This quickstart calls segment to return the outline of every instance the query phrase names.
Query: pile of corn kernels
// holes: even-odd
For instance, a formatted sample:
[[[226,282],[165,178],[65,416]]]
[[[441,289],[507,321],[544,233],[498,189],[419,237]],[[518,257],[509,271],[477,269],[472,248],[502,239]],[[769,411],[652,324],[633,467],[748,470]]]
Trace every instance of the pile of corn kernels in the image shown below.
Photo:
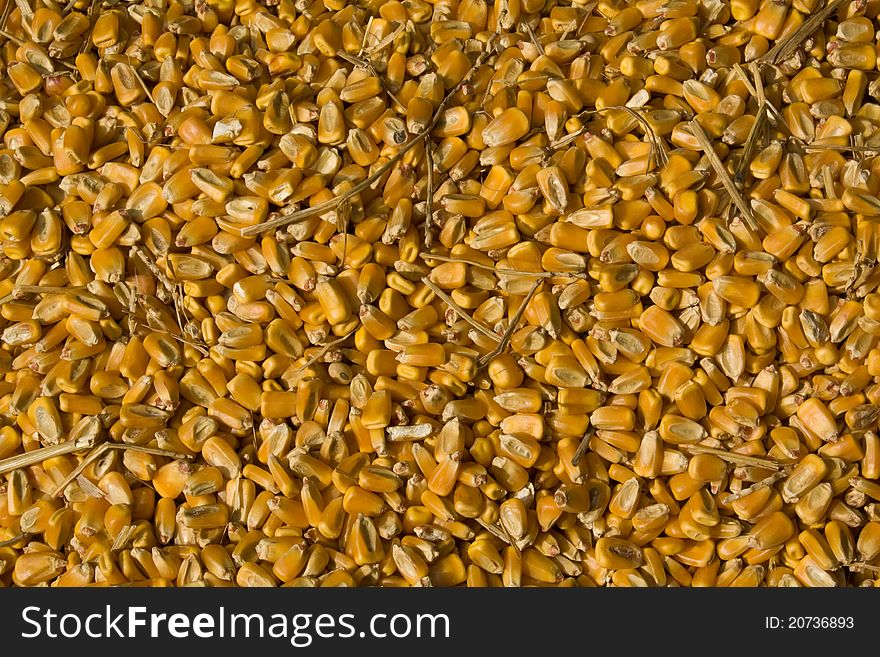
[[[357,0],[9,0],[0,17],[0,415],[0,584],[22,586],[144,585],[149,586],[873,586],[880,568],[880,267],[880,151],[879,0]]]

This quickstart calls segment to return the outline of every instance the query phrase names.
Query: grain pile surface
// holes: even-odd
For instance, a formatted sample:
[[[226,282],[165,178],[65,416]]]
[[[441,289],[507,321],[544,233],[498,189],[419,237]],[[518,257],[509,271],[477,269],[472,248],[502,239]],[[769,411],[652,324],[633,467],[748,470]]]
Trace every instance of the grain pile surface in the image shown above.
[[[141,585],[154,586],[873,586],[880,567],[880,268],[880,83],[878,79],[877,0],[357,0],[8,0],[0,18],[0,436],[0,584],[20,586]]]

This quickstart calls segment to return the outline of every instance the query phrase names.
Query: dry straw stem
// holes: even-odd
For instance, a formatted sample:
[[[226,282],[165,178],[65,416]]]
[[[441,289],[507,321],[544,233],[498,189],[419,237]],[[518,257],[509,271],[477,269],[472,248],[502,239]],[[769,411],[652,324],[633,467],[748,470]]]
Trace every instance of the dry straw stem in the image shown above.
[[[48,286],[18,285],[13,288],[12,299],[20,299],[27,295],[36,294],[64,294],[72,291],[86,289],[82,287],[70,287]]]
[[[827,198],[837,198],[837,194],[834,183],[834,176],[829,164],[822,168],[823,181],[825,192]]]
[[[813,143],[811,144],[804,144],[803,149],[810,151],[823,151],[830,150],[844,152],[872,154],[880,153],[880,146],[854,145],[827,144],[819,143]]]
[[[752,214],[751,209],[734,183],[714,149],[711,142],[697,121],[693,120],[689,124],[691,132],[697,140],[722,184],[742,214],[745,221],[753,230],[757,230],[758,226]]]
[[[130,451],[137,451],[159,456],[163,456],[176,459],[182,459],[192,461],[193,457],[187,454],[159,448],[137,445],[110,443],[105,442],[97,446],[88,454],[83,459],[72,472],[68,474],[55,488],[50,495],[51,498],[58,497],[71,482],[78,477],[89,464],[111,449]]]
[[[90,24],[88,29],[84,37],[82,45],[80,48],[80,53],[86,52],[90,48],[91,42],[91,37],[97,18],[98,10],[102,4],[102,0],[91,0],[87,16]]]
[[[779,110],[773,104],[768,101],[764,93],[763,85],[760,79],[760,68],[751,65],[750,69],[755,77],[755,81],[759,83],[757,87],[748,76],[739,64],[734,64],[732,68],[737,75],[744,83],[750,95],[758,101],[759,105],[759,112],[761,107],[769,114],[770,114],[775,126],[786,133],[791,134]]]
[[[241,234],[246,237],[251,237],[270,230],[314,216],[319,215],[331,210],[344,201],[369,188],[387,172],[393,168],[397,163],[415,144],[429,136],[439,120],[441,115],[452,99],[471,79],[476,72],[492,52],[492,48],[488,46],[480,54],[465,76],[444,98],[433,115],[432,119],[425,129],[404,144],[397,153],[371,175],[353,187],[342,196],[335,197],[312,207],[302,209],[253,226],[247,227],[241,230]]]
[[[579,444],[571,460],[571,465],[576,467],[587,452],[589,442],[595,432],[594,428],[590,427]]]
[[[50,494],[50,498],[54,499],[61,495],[68,485],[82,473],[87,466],[107,451],[107,442],[99,445],[89,452],[71,472],[59,482]]]
[[[0,542],[0,548],[2,548],[14,545],[27,538],[32,535],[26,532],[22,532],[17,535],[9,539],[4,540]]]
[[[0,36],[5,38],[20,46],[25,44],[25,42],[12,35],[4,30],[0,30]]]
[[[764,127],[766,127],[768,106],[763,104],[758,107],[756,118],[751,128],[743,149],[743,154],[736,171],[734,178],[736,182],[743,183],[746,177],[747,171],[753,157],[756,146]]]
[[[110,450],[136,451],[158,456],[161,456],[175,459],[194,460],[192,455],[177,451],[151,447],[142,445],[114,443],[106,443],[106,448]]]
[[[481,323],[475,320],[458,304],[448,295],[427,277],[423,277],[422,281],[430,290],[451,308],[464,320],[474,328],[482,333],[486,336],[500,343],[501,338],[490,329]]]
[[[297,373],[301,373],[303,372],[317,362],[332,348],[342,343],[350,337],[356,332],[356,328],[346,334],[323,345],[319,351],[315,355],[311,357],[302,365],[297,369]]]
[[[744,465],[750,465],[778,470],[782,467],[779,463],[766,459],[740,454],[696,444],[694,445],[686,445],[683,447],[694,454],[710,454],[732,463]]]
[[[82,472],[75,477],[77,483],[82,491],[88,496],[96,498],[101,498],[105,497],[105,493],[101,489],[82,474]]]
[[[646,173],[650,171],[652,163],[652,158],[656,157],[661,165],[665,165],[668,161],[668,155],[665,144],[659,139],[650,124],[636,109],[626,106],[615,106],[608,109],[618,109],[625,112],[631,116],[642,125],[651,146],[648,160],[646,164]]]
[[[396,95],[390,91],[384,78],[375,68],[370,62],[364,60],[358,56],[352,55],[341,50],[337,50],[336,56],[344,60],[357,67],[365,69],[374,77],[378,79],[383,89],[389,98],[401,109],[405,112],[406,108]],[[399,33],[403,26],[394,32]]]
[[[198,351],[204,356],[208,356],[210,352],[202,345],[165,330],[159,329],[144,323],[138,321],[138,325],[149,330],[167,335],[173,339],[183,344],[190,346]]]
[[[749,62],[749,69],[753,75],[755,93],[754,96],[760,106],[767,104],[766,93],[765,95],[763,80],[760,67],[756,62]]]
[[[6,21],[13,8],[13,3],[7,1],[4,6],[2,11],[0,11],[0,29],[5,29]]]
[[[128,544],[135,533],[137,529],[137,525],[130,524],[125,526],[116,536],[111,547],[111,551],[116,551],[124,549]]]
[[[560,277],[567,277],[581,279],[587,279],[586,274],[570,272],[548,272],[544,271],[540,272],[524,271],[508,268],[498,267],[492,266],[478,261],[465,258],[423,252],[418,255],[426,262],[431,259],[443,262],[461,263],[494,272],[501,275],[514,276],[526,278],[532,277],[542,279]]]
[[[23,454],[9,457],[0,461],[0,475],[35,464],[41,463],[47,459],[91,448],[95,443],[95,439],[91,437],[85,437],[76,440],[40,448]]]
[[[833,3],[827,4],[803,23],[799,28],[760,57],[756,61],[763,64],[774,64],[789,57],[801,43],[805,39],[823,24],[825,20],[850,0],[835,0]]]
[[[170,294],[178,325],[181,334],[185,333],[181,319],[181,311],[180,309],[183,304],[179,298],[179,291],[176,286],[158,267],[148,253],[138,246],[131,247],[131,253],[139,258],[162,284],[166,291]]]
[[[433,220],[434,173],[434,163],[433,154],[430,147],[431,143],[430,137],[425,136],[425,152],[427,167],[426,201],[425,224],[424,245],[426,249],[430,249],[432,244],[432,235],[431,228]]]
[[[396,37],[407,28],[412,26],[411,20],[406,23],[399,24],[397,28],[390,33],[384,38],[369,48],[364,49],[362,48],[361,53],[365,52],[370,55],[381,50],[393,42]],[[369,22],[364,35],[365,40],[369,30]],[[372,21],[372,16],[369,20]]]
[[[515,553],[518,557],[521,557],[521,549],[517,542],[503,524],[499,522],[500,528],[506,538],[507,542],[513,549]]]
[[[661,164],[665,164],[668,160],[668,152],[665,144],[659,139],[648,121],[634,108],[623,105],[613,105],[598,109],[590,109],[584,110],[571,118],[580,118],[613,110],[624,111],[632,116],[643,128],[651,146],[650,157],[647,165],[650,169],[651,157],[656,157]],[[573,142],[581,136],[589,131],[589,126],[585,125],[548,145],[551,149],[556,150]]]
[[[525,311],[541,284],[541,280],[537,279],[534,283],[515,313],[497,346],[490,352],[478,359],[481,366],[486,364],[499,355],[505,350]]]
[[[528,35],[530,40],[542,56],[546,56],[546,53],[543,47],[536,37],[536,36],[532,27],[527,21],[523,21],[523,25]]]
[[[736,493],[732,493],[724,497],[722,501],[725,504],[729,504],[750,494],[767,487],[771,486],[776,482],[785,477],[787,473],[785,470],[779,470],[773,474],[749,486],[742,489]]]
[[[137,246],[133,246],[131,249],[131,253],[139,258],[147,267],[154,276],[159,280],[169,293],[174,293],[174,286],[164,273],[159,268],[148,254],[141,248]]]
[[[568,39],[571,34],[580,35],[583,28],[591,14],[598,4],[598,2],[594,1],[582,5],[583,17],[574,31],[567,29],[561,36],[560,40]]]
[[[34,15],[34,10],[26,0],[15,0],[15,4],[19,9],[22,15],[25,20],[31,20]]]
[[[757,98],[757,91],[752,81],[738,63],[733,63],[732,69],[742,81],[746,87],[747,90],[751,96]]]

